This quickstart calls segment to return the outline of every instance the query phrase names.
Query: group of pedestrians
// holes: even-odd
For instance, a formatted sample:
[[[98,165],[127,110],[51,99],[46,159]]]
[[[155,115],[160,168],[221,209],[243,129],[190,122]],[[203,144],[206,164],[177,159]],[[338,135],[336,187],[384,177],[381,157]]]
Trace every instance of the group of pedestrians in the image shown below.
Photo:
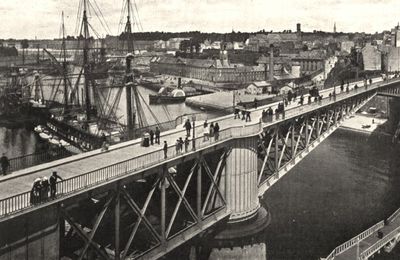
[[[154,129],[150,129],[149,133],[150,141],[150,145],[159,144],[160,144],[160,130],[158,126],[155,129],[155,131],[152,130]]]
[[[211,139],[214,138],[216,142],[217,141],[219,140],[220,128],[220,127],[217,121],[214,125],[214,122],[208,123],[206,119],[205,122],[203,124],[203,141],[213,140]]]
[[[54,171],[53,172],[49,179],[46,177],[39,178],[35,179],[30,195],[30,201],[33,205],[34,204],[45,202],[49,200],[49,198],[54,199],[56,198],[57,190],[57,181],[58,179],[63,180],[57,173],[58,172]]]
[[[234,108],[234,119],[238,119],[245,120],[245,122],[250,122],[251,120],[251,112],[248,110],[246,110],[246,106],[243,107],[245,108],[241,110],[237,107]]]

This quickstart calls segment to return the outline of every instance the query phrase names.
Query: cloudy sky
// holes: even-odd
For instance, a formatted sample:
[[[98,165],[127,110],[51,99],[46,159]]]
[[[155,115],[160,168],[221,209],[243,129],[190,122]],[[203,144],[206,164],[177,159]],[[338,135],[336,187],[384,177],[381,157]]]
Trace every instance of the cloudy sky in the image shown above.
[[[257,31],[262,29],[278,31],[288,29],[294,30],[297,22],[301,22],[303,31],[321,30],[332,31],[336,20],[338,31],[349,32],[375,32],[389,29],[396,25],[400,19],[398,15],[400,8],[400,1],[396,0],[242,0],[136,0],[143,31],[185,31],[192,30],[226,32],[233,30],[238,31]],[[0,38],[54,38],[59,36],[61,11],[65,11],[67,33],[74,36],[77,12],[80,0],[0,0]],[[117,34],[123,0],[89,0],[96,1],[106,19],[112,34]],[[101,36],[107,32],[101,28],[93,15],[91,19],[93,25]]]

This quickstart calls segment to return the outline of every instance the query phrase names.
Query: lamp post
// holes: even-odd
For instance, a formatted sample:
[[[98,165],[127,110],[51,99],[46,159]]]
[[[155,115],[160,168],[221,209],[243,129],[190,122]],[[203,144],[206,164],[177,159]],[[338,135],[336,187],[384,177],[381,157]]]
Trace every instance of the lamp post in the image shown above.
[[[192,117],[193,127],[192,125],[193,132],[192,137],[193,135],[192,140],[192,146],[194,152],[196,150],[195,139],[195,134],[196,132],[195,127],[195,123],[196,117],[194,114]]]

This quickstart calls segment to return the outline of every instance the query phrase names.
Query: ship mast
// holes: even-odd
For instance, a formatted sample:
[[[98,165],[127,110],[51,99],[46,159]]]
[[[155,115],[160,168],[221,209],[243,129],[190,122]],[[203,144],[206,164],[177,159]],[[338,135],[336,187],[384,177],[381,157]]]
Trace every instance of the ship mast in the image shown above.
[[[66,47],[65,32],[64,13],[62,10],[62,24],[61,28],[62,32],[62,45],[63,65],[63,72],[64,92],[64,114],[66,114],[68,109],[68,87],[67,80],[68,82],[67,75],[67,70],[66,51]]]
[[[85,99],[85,106],[87,121],[91,120],[91,115],[90,111],[91,107],[90,92],[89,85],[90,69],[90,65],[88,60],[89,44],[89,36],[90,38],[89,32],[89,28],[87,14],[87,1],[89,0],[83,0],[83,17],[81,31],[81,36],[82,34],[82,29],[83,31],[84,42],[83,55],[83,65],[85,81],[84,83]]]
[[[127,43],[127,49],[128,53],[132,53],[134,52],[133,39],[132,32],[131,15],[132,5],[131,7],[131,2],[130,0],[126,0],[127,15],[127,19],[124,31]]]
[[[132,33],[131,14],[131,4],[130,0],[126,0],[127,15],[127,19],[124,32],[126,38],[127,44],[127,49],[128,53],[126,59],[126,82],[125,80],[126,88],[126,106],[128,138],[130,141],[134,136],[135,122],[136,120],[135,113],[132,106],[132,87],[135,93],[135,87],[133,83],[133,74],[131,70],[131,63],[133,59],[133,50],[134,52],[133,45]]]

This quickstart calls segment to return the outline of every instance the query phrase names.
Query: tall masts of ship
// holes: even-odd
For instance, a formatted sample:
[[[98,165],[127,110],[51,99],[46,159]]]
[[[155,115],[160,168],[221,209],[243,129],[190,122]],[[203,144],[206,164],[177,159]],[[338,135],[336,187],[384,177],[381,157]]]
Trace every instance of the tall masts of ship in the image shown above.
[[[62,10],[62,23],[61,27],[62,37],[62,47],[63,65],[62,64],[63,71],[63,75],[64,95],[64,113],[65,115],[68,111],[68,80],[67,75],[68,71],[67,69],[66,50],[65,32],[64,13]]]
[[[89,28],[87,15],[87,11],[88,7],[87,2],[89,0],[83,0],[83,16],[80,35],[82,35],[84,39],[83,58],[83,65],[85,81],[84,81],[85,103],[85,107],[87,120],[88,122],[91,118],[91,108],[90,91],[89,86],[90,70],[90,66],[88,58],[89,46]]]
[[[126,94],[126,102],[127,116],[126,114],[127,120],[127,129],[128,139],[130,140],[134,138],[135,121],[136,121],[135,115],[132,111],[132,96],[133,78],[133,74],[131,68],[131,63],[133,59],[133,54],[129,53],[126,57],[126,74],[125,78]]]
[[[127,19],[124,32],[125,32],[125,34],[127,45],[127,49],[128,53],[132,53],[134,52],[133,41],[132,31],[131,16],[131,11],[132,9],[131,2],[130,0],[126,0],[127,10]]]

